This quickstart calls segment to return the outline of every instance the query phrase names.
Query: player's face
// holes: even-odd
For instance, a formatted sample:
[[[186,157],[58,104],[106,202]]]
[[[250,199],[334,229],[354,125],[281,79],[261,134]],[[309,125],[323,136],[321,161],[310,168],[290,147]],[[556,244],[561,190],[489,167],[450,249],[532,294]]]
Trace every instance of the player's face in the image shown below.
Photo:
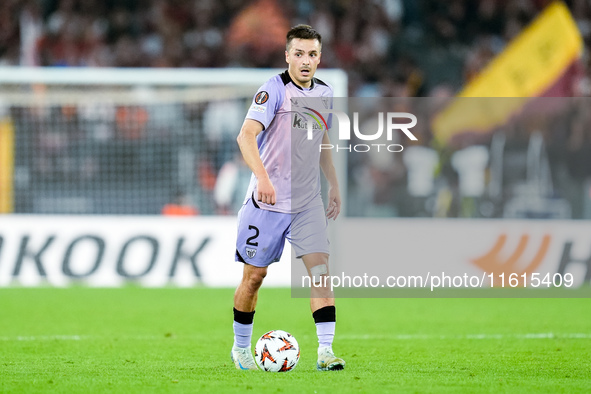
[[[286,58],[286,62],[289,64],[288,71],[293,81],[302,87],[306,88],[310,87],[313,76],[320,61],[321,53],[321,46],[317,39],[301,39],[295,38],[290,43],[288,51],[285,52]]]

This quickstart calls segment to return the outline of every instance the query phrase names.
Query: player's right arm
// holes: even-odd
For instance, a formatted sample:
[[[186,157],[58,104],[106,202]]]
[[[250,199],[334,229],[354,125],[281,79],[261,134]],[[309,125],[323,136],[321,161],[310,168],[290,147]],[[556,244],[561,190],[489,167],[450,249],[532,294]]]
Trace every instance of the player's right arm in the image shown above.
[[[244,122],[237,138],[237,141],[244,160],[254,174],[257,179],[257,200],[266,204],[274,205],[276,202],[276,195],[274,187],[260,157],[260,154],[257,143],[257,136],[262,132],[264,127],[259,121],[247,118]]]

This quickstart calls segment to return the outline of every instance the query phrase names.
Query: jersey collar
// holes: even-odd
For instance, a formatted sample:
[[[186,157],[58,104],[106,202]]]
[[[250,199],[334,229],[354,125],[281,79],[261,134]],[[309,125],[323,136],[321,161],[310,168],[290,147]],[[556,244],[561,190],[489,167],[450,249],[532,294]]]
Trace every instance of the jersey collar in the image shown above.
[[[287,69],[286,71],[281,74],[280,75],[282,80],[284,84],[285,85],[286,85],[291,82],[292,84],[298,88],[298,89],[303,91],[304,89],[293,81]],[[311,79],[311,84],[309,88],[306,89],[310,90],[313,89],[315,85],[315,81],[316,77]]]

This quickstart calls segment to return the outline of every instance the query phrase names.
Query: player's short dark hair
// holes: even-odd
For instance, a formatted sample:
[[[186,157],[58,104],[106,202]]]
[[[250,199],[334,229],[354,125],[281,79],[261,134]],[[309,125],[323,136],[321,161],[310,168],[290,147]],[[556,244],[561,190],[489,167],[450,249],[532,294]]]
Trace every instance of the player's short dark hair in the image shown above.
[[[301,39],[317,39],[320,45],[322,44],[322,39],[320,33],[319,33],[309,25],[302,24],[298,24],[290,29],[286,36],[286,49],[289,49],[289,46],[292,40],[296,38]]]

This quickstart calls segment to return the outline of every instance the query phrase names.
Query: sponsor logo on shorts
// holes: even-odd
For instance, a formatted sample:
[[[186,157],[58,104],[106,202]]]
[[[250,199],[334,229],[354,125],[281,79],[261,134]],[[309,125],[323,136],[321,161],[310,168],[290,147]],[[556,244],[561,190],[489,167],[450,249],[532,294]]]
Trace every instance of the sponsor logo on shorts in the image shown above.
[[[248,246],[245,250],[248,258],[254,258],[256,254],[257,250],[253,248],[248,248]]]

